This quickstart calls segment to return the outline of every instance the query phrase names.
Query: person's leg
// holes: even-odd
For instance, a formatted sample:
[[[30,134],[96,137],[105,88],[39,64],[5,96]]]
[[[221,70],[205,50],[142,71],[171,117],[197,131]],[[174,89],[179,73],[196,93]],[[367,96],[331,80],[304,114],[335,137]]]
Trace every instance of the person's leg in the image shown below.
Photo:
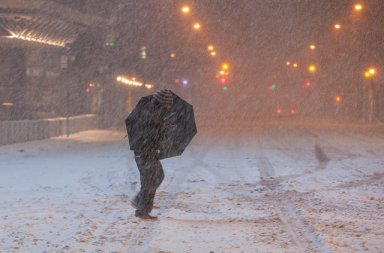
[[[140,178],[141,186],[139,193],[135,196],[134,202],[137,206],[136,211],[136,216],[141,215],[148,214],[149,212],[148,203],[150,200],[151,178],[153,178],[153,171],[151,163],[149,158],[145,156],[141,155],[136,155],[135,158],[140,174]]]
[[[161,163],[157,158],[156,161],[156,176],[155,181],[156,189],[160,186],[163,180],[165,175],[164,174],[163,168]]]
[[[139,173],[140,179],[140,187],[141,187],[139,191],[136,195],[131,201],[132,206],[136,208],[137,208],[141,198],[141,193],[143,190],[143,185],[145,185],[146,178],[145,175],[145,168],[144,170],[145,165],[145,161],[144,156],[140,154],[135,152],[135,159]]]
[[[152,156],[142,156],[137,155],[135,157],[137,165],[139,169],[140,173],[141,188],[135,199],[133,204],[137,205],[135,215],[138,216],[148,215],[152,211],[153,207],[153,203],[156,191],[162,182],[164,178],[164,174],[162,166],[160,162],[156,157]]]
[[[154,199],[155,197],[156,191],[161,184],[164,178],[164,173],[163,168],[160,162],[157,158],[153,158],[151,161],[153,170],[154,172],[152,175],[151,180],[151,186],[149,190],[148,208],[149,212],[151,212],[153,208]]]

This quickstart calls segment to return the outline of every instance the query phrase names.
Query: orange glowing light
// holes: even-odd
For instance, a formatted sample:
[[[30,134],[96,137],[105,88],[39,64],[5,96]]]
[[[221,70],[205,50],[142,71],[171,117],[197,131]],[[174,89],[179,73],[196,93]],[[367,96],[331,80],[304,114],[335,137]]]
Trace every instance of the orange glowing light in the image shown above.
[[[201,28],[201,24],[199,23],[194,23],[193,28],[196,30],[200,30]]]
[[[182,13],[187,14],[189,14],[191,10],[190,7],[185,5],[184,7],[183,5],[181,9]]]
[[[356,5],[355,3],[354,10],[357,12],[359,12],[363,10],[363,5],[361,3],[357,3]]]

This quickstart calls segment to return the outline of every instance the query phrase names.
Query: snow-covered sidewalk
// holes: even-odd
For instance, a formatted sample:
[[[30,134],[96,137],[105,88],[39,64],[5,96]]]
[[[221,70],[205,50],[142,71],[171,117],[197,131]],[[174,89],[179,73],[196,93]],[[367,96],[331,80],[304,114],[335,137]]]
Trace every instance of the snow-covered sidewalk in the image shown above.
[[[382,133],[343,132],[329,127],[312,129],[304,126],[257,125],[246,124],[242,126],[203,127],[182,156],[162,161],[166,177],[159,190],[155,202],[160,207],[154,210],[154,214],[159,216],[159,220],[154,222],[140,220],[134,217],[134,212],[128,201],[139,188],[137,169],[123,132],[107,130],[88,131],[66,137],[0,147],[0,252],[220,252],[384,252],[384,137]],[[327,163],[318,163],[314,149],[317,143],[330,159]]]

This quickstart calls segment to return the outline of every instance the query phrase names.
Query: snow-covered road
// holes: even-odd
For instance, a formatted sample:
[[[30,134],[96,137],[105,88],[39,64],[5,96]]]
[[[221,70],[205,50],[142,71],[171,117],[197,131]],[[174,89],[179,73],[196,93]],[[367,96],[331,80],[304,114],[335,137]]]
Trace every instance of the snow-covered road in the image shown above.
[[[129,202],[139,187],[137,168],[123,131],[99,130],[83,132],[72,136],[0,147],[0,252],[208,252],[379,252],[384,252],[384,131],[380,129],[328,126],[315,127],[307,124],[245,124],[240,125],[222,125],[199,127],[198,134],[182,156],[162,161],[166,176],[156,196],[154,214],[160,216],[158,221],[143,221],[136,218]],[[325,156],[330,161],[318,162]]]

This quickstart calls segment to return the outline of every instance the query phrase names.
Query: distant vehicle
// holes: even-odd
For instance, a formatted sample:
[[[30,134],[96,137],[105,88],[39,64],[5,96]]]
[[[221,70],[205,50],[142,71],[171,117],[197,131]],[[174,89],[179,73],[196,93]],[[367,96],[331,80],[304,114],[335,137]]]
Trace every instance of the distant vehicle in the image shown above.
[[[280,106],[275,109],[275,114],[276,114],[278,118],[289,118],[296,117],[298,113],[297,108],[293,106]]]

